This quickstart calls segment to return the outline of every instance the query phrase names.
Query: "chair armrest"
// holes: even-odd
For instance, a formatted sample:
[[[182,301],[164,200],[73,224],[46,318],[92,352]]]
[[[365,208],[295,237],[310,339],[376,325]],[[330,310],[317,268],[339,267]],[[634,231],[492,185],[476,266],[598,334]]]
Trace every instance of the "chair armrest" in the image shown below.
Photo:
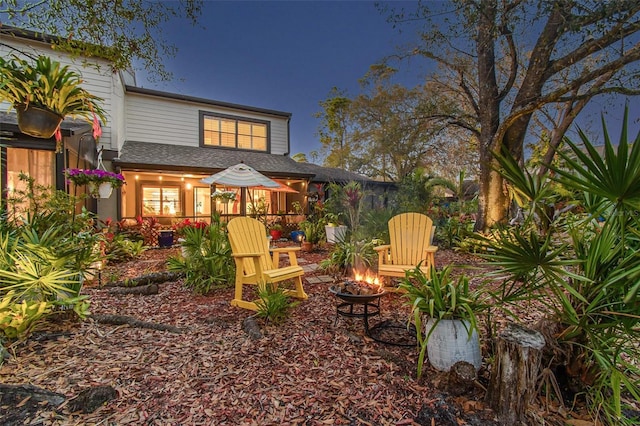
[[[380,265],[384,265],[388,263],[389,257],[389,252],[391,247],[390,243],[386,245],[382,245],[375,247],[374,246],[374,250],[378,252],[378,264]]]
[[[425,249],[426,254],[427,253],[434,253],[438,250],[438,246],[430,246]]]
[[[274,248],[270,251],[283,253],[286,252],[291,252],[300,251],[301,249],[301,248],[296,246],[292,246],[290,247]]]
[[[262,253],[234,253],[233,252],[232,257],[244,258],[245,257],[251,257],[253,258],[262,256]]]
[[[301,248],[296,246],[291,246],[289,247],[275,248],[271,250],[273,254],[272,263],[274,268],[279,268],[279,253],[288,253],[289,257],[289,261],[291,266],[298,266],[296,252],[301,250]]]

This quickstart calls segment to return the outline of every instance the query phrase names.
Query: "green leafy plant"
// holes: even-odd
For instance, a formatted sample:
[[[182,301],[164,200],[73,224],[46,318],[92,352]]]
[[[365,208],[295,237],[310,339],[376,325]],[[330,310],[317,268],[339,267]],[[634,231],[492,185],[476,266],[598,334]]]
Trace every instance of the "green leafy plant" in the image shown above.
[[[38,57],[34,63],[15,57],[11,59],[0,58],[0,99],[8,102],[13,106],[36,106],[47,110],[63,117],[83,118],[91,122],[96,115],[104,122],[106,122],[105,112],[100,106],[101,98],[91,94],[81,87],[82,81],[81,75],[56,61],[44,56]]]
[[[67,180],[77,185],[86,185],[91,184],[98,186],[103,183],[110,183],[114,189],[122,186],[125,182],[124,176],[119,173],[115,173],[99,169],[79,169],[71,168],[69,169],[65,169],[64,173]]]
[[[348,238],[338,239],[328,257],[320,262],[320,266],[328,272],[341,275],[352,275],[352,269],[365,269],[369,268],[377,257],[377,255],[373,248],[375,245],[374,241],[360,240],[362,241],[355,241]]]
[[[108,260],[115,263],[126,261],[137,257],[148,249],[142,240],[134,241],[121,234],[113,234],[107,238],[104,249]]]
[[[225,228],[218,215],[213,215],[211,224],[207,227],[184,227],[184,241],[182,245],[186,252],[186,257],[173,257],[168,260],[168,270],[185,273],[185,285],[200,294],[206,294],[213,288],[221,288],[233,285],[235,278],[235,263],[231,255],[231,250]]]
[[[467,332],[470,339],[474,330],[478,332],[478,326],[476,313],[487,307],[481,300],[479,291],[470,291],[468,278],[462,275],[455,279],[451,276],[452,269],[450,265],[439,271],[432,267],[428,276],[419,267],[407,273],[400,286],[411,307],[411,313],[415,324],[417,337],[420,348],[417,371],[417,376],[421,376],[428,340],[438,322],[445,319],[453,319],[460,320],[468,324]],[[431,329],[429,334],[423,337],[422,332],[422,316],[427,316],[435,320],[435,324]]]
[[[313,218],[309,218],[303,221],[299,225],[300,230],[301,230],[305,233],[304,240],[310,243],[316,244],[322,240],[324,236],[324,223],[321,221]]]
[[[288,317],[290,310],[296,306],[300,302],[290,300],[289,296],[286,295],[283,288],[271,285],[266,285],[259,291],[258,295],[259,299],[256,301],[257,311],[257,316],[275,324],[280,324]]]
[[[42,317],[50,313],[52,308],[51,302],[32,300],[28,301],[26,300],[18,301],[15,295],[15,289],[5,294],[0,301],[0,329],[6,337],[11,339],[24,336],[32,330]]]
[[[493,295],[508,313],[510,307],[531,300],[539,301],[549,325],[546,335],[554,336],[554,352],[547,355],[553,371],[565,371],[579,385],[594,419],[605,420],[610,424],[635,424],[636,420],[624,414],[626,409],[633,410],[634,402],[640,400],[640,368],[633,360],[640,359],[640,349],[637,344],[640,339],[640,257],[636,254],[640,248],[640,222],[637,213],[640,209],[640,133],[631,144],[627,139],[627,111],[625,115],[617,150],[612,143],[603,119],[604,150],[598,151],[583,132],[579,131],[582,147],[566,138],[570,153],[558,152],[567,168],[551,165],[555,177],[534,177],[525,169],[520,168],[512,158],[504,155],[498,157],[503,175],[509,182],[513,192],[519,194],[524,217],[518,228],[494,232],[492,238],[486,238],[487,258],[500,269],[492,276],[503,279],[500,289]],[[561,208],[549,187],[554,181],[575,195],[573,209]]]

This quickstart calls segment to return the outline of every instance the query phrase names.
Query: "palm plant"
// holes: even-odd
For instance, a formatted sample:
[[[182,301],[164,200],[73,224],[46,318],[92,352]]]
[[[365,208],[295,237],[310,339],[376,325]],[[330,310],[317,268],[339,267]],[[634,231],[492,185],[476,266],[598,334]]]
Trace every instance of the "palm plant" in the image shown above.
[[[484,240],[490,251],[486,256],[502,269],[495,275],[507,273],[508,277],[495,297],[507,306],[533,299],[542,302],[547,316],[555,325],[550,331],[560,352],[556,352],[553,359],[581,383],[594,418],[604,418],[611,424],[635,424],[635,420],[624,414],[634,400],[640,400],[640,366],[632,360],[640,359],[640,347],[636,344],[640,339],[640,257],[636,254],[640,246],[640,223],[637,213],[640,209],[640,133],[630,145],[627,139],[627,115],[626,111],[617,151],[613,146],[603,120],[604,154],[600,154],[583,132],[578,132],[584,149],[567,139],[571,153],[559,153],[568,168],[550,166],[555,176],[533,177],[508,157],[500,156],[501,172],[518,195],[525,212],[524,222],[519,229],[495,232],[492,239]],[[577,194],[575,212],[564,209],[549,214],[553,199],[549,186],[554,181]]]
[[[212,223],[207,227],[187,227],[183,228],[185,240],[182,244],[186,252],[186,258],[176,257],[169,259],[168,269],[174,271],[185,273],[185,284],[197,293],[204,294],[208,293],[212,288],[233,285],[235,274],[235,264],[232,258],[230,245],[223,225],[218,214],[212,218]]]

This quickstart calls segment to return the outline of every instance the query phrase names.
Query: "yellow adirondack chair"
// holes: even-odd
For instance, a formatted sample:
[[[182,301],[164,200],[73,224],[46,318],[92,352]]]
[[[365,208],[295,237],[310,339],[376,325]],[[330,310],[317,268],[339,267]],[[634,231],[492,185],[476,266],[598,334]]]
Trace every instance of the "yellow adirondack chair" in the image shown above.
[[[307,295],[304,291],[302,284],[303,269],[298,265],[295,252],[301,249],[297,247],[277,248],[270,249],[265,227],[261,222],[252,218],[244,217],[238,217],[229,221],[227,228],[233,256],[236,264],[235,296],[230,305],[253,310],[257,310],[256,302],[243,300],[243,286],[248,284],[256,285],[261,289],[269,283],[273,284],[291,279],[295,281],[295,290],[285,290],[286,293],[301,299],[307,299]],[[288,253],[290,266],[279,267],[279,253]],[[274,254],[270,257],[270,250]]]
[[[417,213],[404,213],[392,217],[388,223],[390,238],[390,244],[375,247],[379,257],[378,262],[378,276],[404,277],[407,270],[414,270],[420,263],[420,268],[427,274],[434,263],[434,254],[439,247],[431,245],[435,227],[428,216]]]

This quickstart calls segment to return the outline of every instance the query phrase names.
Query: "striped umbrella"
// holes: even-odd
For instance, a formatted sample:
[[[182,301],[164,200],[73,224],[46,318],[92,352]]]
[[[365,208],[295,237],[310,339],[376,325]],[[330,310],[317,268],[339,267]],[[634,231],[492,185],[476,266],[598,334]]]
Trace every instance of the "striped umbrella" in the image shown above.
[[[243,163],[240,163],[201,180],[200,183],[211,184],[217,184],[230,187],[249,188],[279,188],[280,184],[276,182],[247,165]]]
[[[211,185],[217,185],[240,188],[244,191],[250,188],[263,188],[275,190],[281,189],[281,185],[242,162],[201,180],[200,182]],[[246,216],[246,206],[241,202],[241,214]],[[249,195],[252,205],[253,200],[250,192],[248,190]]]

